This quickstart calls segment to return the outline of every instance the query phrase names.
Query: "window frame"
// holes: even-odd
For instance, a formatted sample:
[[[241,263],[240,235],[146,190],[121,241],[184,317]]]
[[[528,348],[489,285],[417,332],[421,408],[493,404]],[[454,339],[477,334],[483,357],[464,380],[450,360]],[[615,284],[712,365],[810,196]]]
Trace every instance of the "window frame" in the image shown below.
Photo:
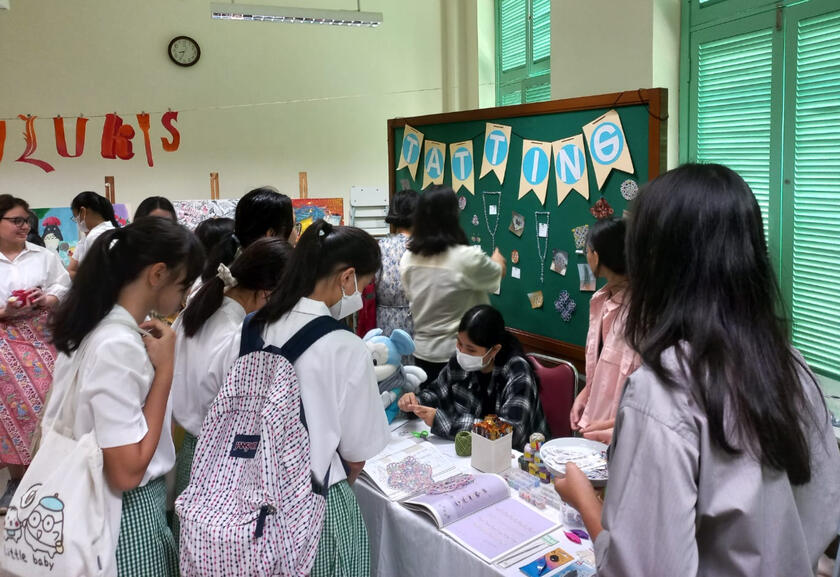
[[[502,0],[494,0],[495,26],[495,61],[496,83],[496,106],[502,106],[504,96],[520,91],[520,104],[527,103],[526,96],[527,88],[548,82],[550,85],[550,67],[551,53],[535,62],[533,58],[533,0],[522,0],[526,2],[525,35],[525,64],[505,72],[502,71],[502,51],[501,8]]]

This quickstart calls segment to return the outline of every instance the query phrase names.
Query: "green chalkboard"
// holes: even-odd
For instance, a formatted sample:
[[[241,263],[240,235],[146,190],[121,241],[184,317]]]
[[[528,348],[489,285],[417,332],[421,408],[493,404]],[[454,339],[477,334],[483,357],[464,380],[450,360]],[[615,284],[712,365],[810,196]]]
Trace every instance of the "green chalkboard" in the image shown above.
[[[630,179],[640,185],[659,173],[665,162],[665,129],[661,111],[667,110],[666,92],[663,88],[542,103],[393,120],[389,121],[389,151],[391,192],[407,187],[423,191],[423,153],[414,179],[408,168],[396,169],[406,123],[424,134],[424,139],[450,144],[472,139],[475,195],[462,188],[455,192],[467,202],[461,213],[461,224],[472,244],[479,244],[489,255],[492,251],[495,217],[490,215],[489,205],[498,203],[498,221],[495,234],[495,244],[509,262],[499,296],[491,295],[491,302],[502,312],[509,327],[529,334],[542,350],[580,359],[588,326],[588,302],[593,293],[581,291],[578,264],[586,264],[585,255],[576,252],[572,228],[596,222],[589,209],[603,196],[614,210],[614,217],[621,217],[628,204],[621,194],[621,184]],[[589,183],[589,200],[573,190],[558,207],[553,161],[550,169],[544,206],[533,191],[518,199],[522,159],[523,139],[550,142],[580,134],[582,127],[612,109],[618,112],[633,162],[634,175],[613,170],[599,192],[588,148],[586,154]],[[484,147],[485,125],[489,122],[512,127],[509,155],[504,180],[501,186],[493,171],[478,179]],[[569,323],[555,309],[555,301],[564,289],[577,304]],[[567,251],[568,264],[565,276],[550,270],[554,250]],[[547,239],[537,237],[536,211],[550,212]],[[524,230],[520,237],[509,230],[514,210],[525,218]],[[527,294],[542,290],[543,307],[533,309]],[[444,184],[451,185],[451,171],[448,145],[445,156]],[[540,279],[541,252],[545,252],[542,283]],[[519,263],[512,263],[512,251],[518,251]],[[519,268],[520,278],[513,278],[513,267]],[[500,197],[483,193],[501,191]]]

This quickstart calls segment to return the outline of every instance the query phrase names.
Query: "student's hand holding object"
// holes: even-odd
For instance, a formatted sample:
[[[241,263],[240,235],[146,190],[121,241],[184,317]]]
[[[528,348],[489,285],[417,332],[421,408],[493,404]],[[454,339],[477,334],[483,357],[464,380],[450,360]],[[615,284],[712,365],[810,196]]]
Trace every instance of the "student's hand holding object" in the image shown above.
[[[412,412],[423,421],[427,425],[431,427],[433,425],[436,409],[431,407],[424,406],[419,403],[414,393],[408,392],[399,399],[398,404],[399,409],[405,412]]]
[[[567,462],[565,468],[565,475],[554,479],[555,489],[564,501],[577,510],[581,515],[587,530],[594,540],[602,529],[601,520],[602,504],[588,478],[573,462]]]
[[[140,328],[147,333],[143,337],[143,341],[146,347],[149,358],[156,372],[163,372],[167,371],[171,374],[174,368],[175,334],[171,327],[157,319],[152,319],[141,324]]]

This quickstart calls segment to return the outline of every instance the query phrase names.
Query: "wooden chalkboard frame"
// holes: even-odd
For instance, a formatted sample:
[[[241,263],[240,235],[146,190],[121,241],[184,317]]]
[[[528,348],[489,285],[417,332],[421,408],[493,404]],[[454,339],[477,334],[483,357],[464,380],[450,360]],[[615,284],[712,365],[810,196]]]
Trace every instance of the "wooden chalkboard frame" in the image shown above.
[[[644,104],[649,110],[648,129],[648,175],[650,179],[665,171],[667,156],[667,121],[668,99],[667,88],[651,88],[564,99],[538,103],[498,107],[412,117],[388,119],[387,128],[389,187],[389,198],[393,198],[396,188],[396,160],[394,140],[394,131],[408,124],[414,127],[460,122],[479,121],[493,121],[504,122],[504,119],[577,111],[617,108]],[[571,360],[582,373],[584,369],[584,347],[528,332],[510,328],[511,332],[517,336],[526,350]]]

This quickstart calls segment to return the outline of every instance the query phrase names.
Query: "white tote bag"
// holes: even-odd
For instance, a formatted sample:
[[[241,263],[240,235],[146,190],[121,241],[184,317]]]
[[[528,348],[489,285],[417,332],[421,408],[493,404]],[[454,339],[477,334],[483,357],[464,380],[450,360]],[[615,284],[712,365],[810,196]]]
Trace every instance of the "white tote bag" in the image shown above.
[[[74,577],[113,576],[117,574],[115,553],[117,544],[111,532],[109,511],[121,506],[121,500],[107,487],[103,469],[103,457],[93,432],[86,433],[75,440],[73,433],[73,415],[79,391],[79,373],[83,352],[81,347],[70,361],[75,364],[70,385],[61,401],[54,421],[51,425],[44,423],[44,435],[39,449],[20,483],[6,515],[3,536],[2,567],[7,574],[18,577]]]

